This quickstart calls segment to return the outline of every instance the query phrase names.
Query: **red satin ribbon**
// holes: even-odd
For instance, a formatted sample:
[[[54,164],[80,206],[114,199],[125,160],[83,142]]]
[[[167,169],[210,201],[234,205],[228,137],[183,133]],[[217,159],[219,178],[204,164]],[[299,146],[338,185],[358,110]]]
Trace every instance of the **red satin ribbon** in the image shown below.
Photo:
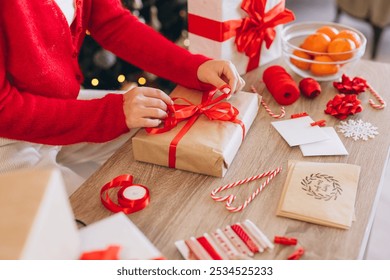
[[[115,178],[103,186],[100,193],[101,202],[107,209],[115,213],[123,211],[126,214],[130,214],[141,210],[145,208],[149,204],[150,200],[149,190],[144,186],[136,184],[133,184],[133,176],[128,174],[124,175],[121,175]],[[129,199],[124,196],[124,192],[127,188],[131,188],[132,186],[139,187],[145,189],[145,194],[142,198],[136,199]],[[109,195],[108,191],[114,188],[120,188],[117,194],[118,198],[118,204],[112,201]]]
[[[240,27],[242,20],[243,19],[224,21],[226,22],[221,22],[206,18],[196,15],[192,14],[188,14],[188,30],[192,33],[209,39],[215,41],[222,42],[228,40],[236,35],[236,29]]]
[[[263,42],[265,41],[267,50],[269,49],[276,36],[276,32],[274,28],[278,25],[290,22],[295,19],[293,12],[285,8],[285,1],[283,0],[267,12],[265,12],[265,7],[268,0],[243,0],[241,7],[249,16],[243,19],[241,27],[237,29],[237,34],[235,41],[239,52],[244,52],[250,58],[247,68],[247,72],[253,70],[259,66],[260,55]]]
[[[171,169],[176,167],[176,154],[177,146],[180,141],[200,116],[203,114],[211,120],[227,121],[239,124],[243,130],[243,139],[245,135],[245,126],[241,120],[237,119],[239,112],[234,106],[227,102],[219,102],[230,95],[224,93],[217,97],[215,97],[216,89],[203,94],[201,104],[196,105],[184,98],[172,98],[173,101],[181,101],[185,104],[175,104],[172,106],[168,106],[168,116],[164,121],[163,126],[158,128],[145,128],[146,132],[150,134],[158,134],[166,132],[176,127],[179,122],[187,120],[187,122],[173,139],[170,144],[168,165]],[[223,88],[219,89],[223,91]]]
[[[247,68],[247,72],[256,68],[259,66],[261,48],[264,40],[268,50],[277,35],[274,29],[277,25],[287,23],[295,19],[294,14],[289,10],[285,8],[285,1],[283,0],[266,13],[265,8],[267,0],[243,0],[241,7],[248,15],[245,19],[231,20],[224,22],[220,22],[192,14],[188,15],[189,32],[215,41],[222,42],[236,35],[235,43],[239,52],[243,52],[250,58]]]

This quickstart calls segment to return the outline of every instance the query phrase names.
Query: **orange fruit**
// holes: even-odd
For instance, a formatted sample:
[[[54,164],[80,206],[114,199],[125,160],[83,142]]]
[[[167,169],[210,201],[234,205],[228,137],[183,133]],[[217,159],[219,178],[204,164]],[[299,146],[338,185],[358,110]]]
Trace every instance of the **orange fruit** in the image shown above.
[[[316,30],[318,31],[315,32],[319,33],[323,33],[327,35],[328,35],[328,36],[332,41],[334,38],[339,32],[337,29],[331,26],[323,26]]]
[[[308,35],[301,46],[303,49],[314,52],[322,53],[327,52],[327,49],[329,44],[331,40],[330,39],[326,34],[322,33],[313,33],[315,34]]]
[[[353,53],[351,51],[356,48],[355,47],[355,43],[351,40],[346,38],[339,38],[332,40],[328,47],[328,51],[329,55],[332,59],[336,61],[347,60],[353,57]]]
[[[341,38],[346,38],[352,40],[355,44],[356,48],[358,48],[361,44],[362,43],[361,40],[359,36],[356,32],[349,30],[341,30],[335,37],[334,39]]]
[[[297,67],[303,70],[309,70],[310,67],[310,63],[292,58],[290,58],[291,63]],[[308,53],[300,50],[294,50],[293,55],[295,55],[295,56],[309,60],[313,59],[312,58]]]
[[[334,62],[331,57],[327,56],[328,55],[325,55],[321,56],[316,56],[313,63],[310,68],[311,71],[314,75],[319,76],[323,76],[335,74],[339,71],[339,65],[335,64],[323,64],[320,62]],[[316,61],[320,63],[315,63]]]

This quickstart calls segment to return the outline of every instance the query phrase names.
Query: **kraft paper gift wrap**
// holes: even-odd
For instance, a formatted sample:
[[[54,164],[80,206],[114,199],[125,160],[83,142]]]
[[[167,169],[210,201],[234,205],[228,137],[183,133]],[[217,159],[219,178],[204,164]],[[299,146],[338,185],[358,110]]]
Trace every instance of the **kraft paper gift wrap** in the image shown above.
[[[350,228],[354,219],[354,208],[360,171],[360,166],[348,164],[336,163],[318,163],[310,162],[290,161],[288,173],[281,198],[277,210],[277,215],[328,226],[345,229]]]
[[[77,259],[79,255],[80,240],[77,228],[61,174],[59,170],[53,169],[27,169],[0,175],[0,259],[18,259],[33,260],[62,259]]]
[[[243,140],[243,129],[239,124],[227,121],[209,120],[206,116],[202,114],[179,142],[177,146],[176,155],[176,168],[203,174],[219,177],[223,177],[231,164]],[[136,160],[165,166],[169,166],[169,147],[172,141],[187,121],[187,120],[181,122],[173,129],[167,132],[159,134],[148,134],[145,130],[141,130],[132,138],[133,152]],[[238,119],[240,119],[245,126],[245,132],[247,133],[258,112],[260,100],[260,95],[247,92],[238,92],[231,97],[228,101],[239,111]],[[181,87],[177,87],[170,95],[172,97],[181,97],[187,99],[195,104],[201,103],[202,92]]]
[[[286,23],[293,20],[294,16],[292,12],[285,9],[285,0],[188,0],[188,18],[189,40],[190,41],[189,50],[194,53],[203,54],[215,59],[225,59],[233,62],[240,74],[243,74],[257,67],[268,63],[280,57],[282,52],[281,39],[282,23]],[[248,42],[246,50],[238,51],[237,46],[235,42],[237,34],[235,30],[240,26],[243,19],[249,16],[241,7],[243,2],[256,2],[254,6],[258,6],[257,10],[264,10],[255,12],[258,16],[265,12],[266,16],[258,18],[251,23],[257,22],[253,26],[254,33],[246,36]],[[258,56],[254,59],[254,68],[248,69],[250,60],[246,53],[246,51],[253,52],[255,42],[259,42],[261,34],[265,39],[261,44],[258,52]],[[278,5],[281,5],[275,13],[275,17],[266,14]],[[268,40],[270,34],[275,35],[272,43]],[[277,19],[276,28],[272,27],[274,19]],[[271,43],[268,49],[266,43]]]

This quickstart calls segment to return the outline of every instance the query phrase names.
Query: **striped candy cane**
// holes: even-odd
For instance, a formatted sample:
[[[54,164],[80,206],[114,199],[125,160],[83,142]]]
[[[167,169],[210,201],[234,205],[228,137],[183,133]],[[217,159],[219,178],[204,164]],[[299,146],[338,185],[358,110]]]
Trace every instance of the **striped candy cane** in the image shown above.
[[[272,111],[264,100],[262,97],[261,102],[262,105],[266,111],[271,117],[279,119],[284,117],[285,115],[285,109],[282,105],[280,108],[281,113],[280,114],[276,114],[272,112]],[[253,85],[252,84],[251,88],[253,92],[259,94],[260,96],[262,95],[258,92],[257,91]]]
[[[265,172],[261,174],[244,179],[215,189],[211,192],[211,196],[213,200],[220,202],[222,201],[226,201],[226,207],[228,211],[233,212],[238,212],[246,208],[251,201],[262,191],[264,187],[268,185],[271,180],[282,170],[282,167],[279,167],[271,171]],[[260,179],[266,177],[268,178],[261,184],[244,203],[236,207],[232,206],[232,204],[236,197],[235,195],[217,196],[216,194],[220,192],[255,180]]]
[[[386,103],[380,95],[375,91],[371,85],[367,83],[368,87],[368,89],[373,96],[379,101],[380,105],[375,103],[372,99],[369,99],[369,104],[375,109],[379,109],[377,110],[384,109],[386,107]]]

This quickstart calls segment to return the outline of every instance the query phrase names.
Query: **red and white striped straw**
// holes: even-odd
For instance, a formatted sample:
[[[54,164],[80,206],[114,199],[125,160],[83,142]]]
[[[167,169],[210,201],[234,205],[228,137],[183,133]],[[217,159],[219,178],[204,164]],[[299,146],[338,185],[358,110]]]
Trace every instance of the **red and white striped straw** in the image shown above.
[[[271,117],[279,119],[284,117],[285,115],[285,109],[282,105],[280,108],[281,113],[280,114],[276,114],[272,112],[272,111],[264,100],[262,97],[261,102],[262,105],[266,111]],[[257,91],[253,85],[252,84],[251,88],[253,92],[259,94],[261,97],[262,95],[258,92]]]
[[[377,99],[380,104],[380,105],[375,103],[372,99],[369,99],[369,104],[375,109],[379,109],[377,110],[384,109],[386,107],[386,103],[383,99],[374,89],[371,85],[367,83],[368,87],[368,89],[373,96]]]
[[[282,167],[279,167],[271,171],[265,172],[261,174],[244,179],[215,189],[211,192],[211,196],[213,200],[218,201],[226,201],[226,207],[228,211],[233,212],[238,212],[246,208],[251,201],[262,191],[264,187],[268,185],[271,180],[282,170]],[[266,181],[263,182],[248,198],[244,203],[236,207],[232,206],[232,204],[236,197],[235,195],[217,196],[216,194],[227,189],[233,188],[240,185],[259,179],[263,178],[267,177]]]

